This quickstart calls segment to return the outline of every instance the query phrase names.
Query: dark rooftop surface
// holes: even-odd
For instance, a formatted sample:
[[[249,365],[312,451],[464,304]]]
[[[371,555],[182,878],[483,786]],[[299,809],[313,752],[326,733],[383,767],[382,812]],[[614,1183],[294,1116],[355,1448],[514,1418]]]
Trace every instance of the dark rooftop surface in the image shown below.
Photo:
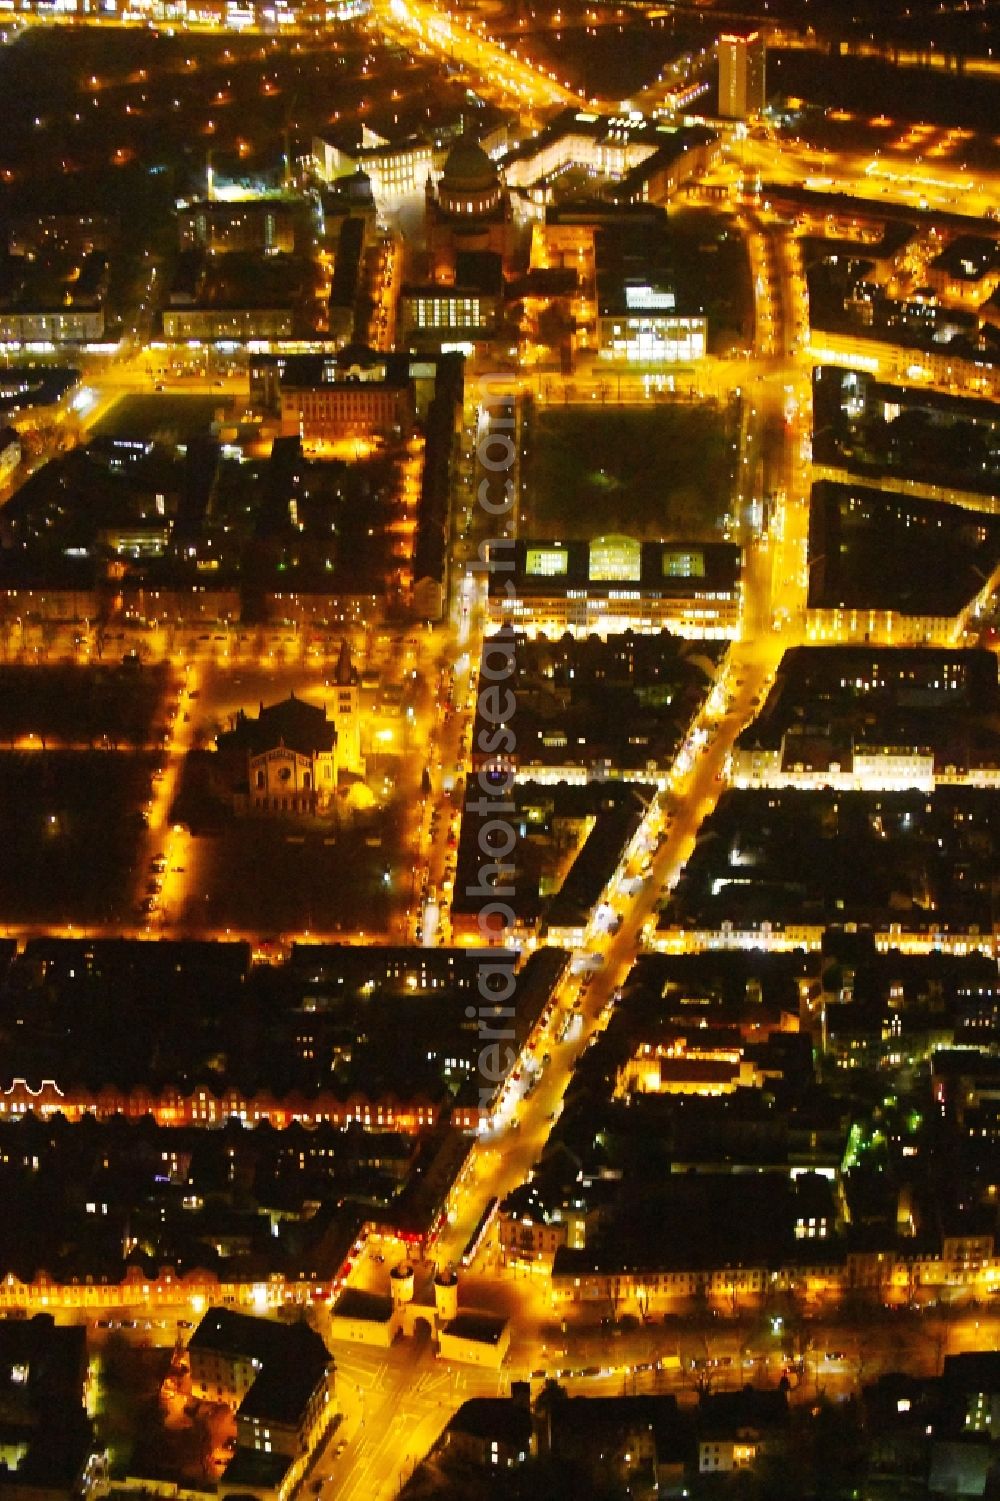
[[[584,920],[609,879],[642,814],[653,789],[645,783],[594,781],[586,784],[515,782],[510,793],[516,810],[511,825],[517,840],[506,856],[510,873],[506,875],[489,855],[485,864],[479,833],[494,816],[474,779],[467,786],[456,864],[452,912],[462,916],[479,915],[493,899],[496,885],[512,888],[505,898],[518,919],[531,923],[543,915],[548,923],[571,924]],[[556,892],[548,904],[541,893],[546,886]]]
[[[509,1398],[495,1398],[481,1397],[467,1400],[454,1414],[447,1425],[450,1432],[488,1441],[497,1440],[511,1448],[527,1453],[530,1447],[533,1426],[530,1412]]]
[[[454,1337],[485,1344],[495,1345],[500,1341],[508,1324],[506,1317],[485,1313],[468,1311],[460,1313],[445,1326],[444,1332]]]
[[[378,1323],[387,1322],[392,1312],[392,1300],[390,1296],[369,1292],[359,1288],[346,1288],[338,1297],[331,1311],[333,1317]]]
[[[597,766],[640,777],[672,760],[691,720],[711,686],[712,677],[727,644],[709,641],[690,642],[665,632],[650,635],[628,632],[602,640],[513,636],[509,632],[487,640],[484,651],[510,652],[514,669],[508,683],[517,700],[517,762],[522,766]],[[476,748],[481,732],[489,729],[478,716],[471,741]]]
[[[478,1098],[475,1074],[479,1044],[476,1021],[467,1017],[469,968],[463,956],[444,951],[428,956],[362,948],[303,948],[294,963],[250,970],[250,946],[236,943],[156,943],[120,940],[32,940],[6,977],[0,970],[0,1025],[8,1038],[0,1065],[0,1086],[20,1076],[34,1085],[51,1078],[63,1089],[82,1086],[203,1088],[219,1098],[229,1084],[252,1090],[356,1093],[445,1102],[463,1093]],[[520,1037],[530,1029],[535,1007],[545,1003],[545,973],[563,957],[549,949],[530,958],[520,971],[514,1023]],[[369,1002],[382,991],[395,997],[391,1007]],[[302,1049],[305,1031],[316,1038],[313,1047]]]
[[[782,769],[798,765],[823,769],[836,762],[843,771],[850,771],[855,753],[872,748],[897,748],[902,755],[924,747],[932,752],[936,767],[964,770],[971,766],[1000,765],[1000,733],[997,658],[987,650],[838,645],[799,647],[786,651],[760,713],[737,738],[736,751],[782,750]]]
[[[905,616],[953,617],[979,593],[1000,560],[1000,520],[956,506],[853,484],[820,481],[813,484],[809,536],[810,579],[808,604],[812,608],[833,608],[891,610]]]
[[[988,932],[992,925],[992,871],[996,853],[999,801],[996,792],[946,786],[933,792],[850,793],[751,790],[726,792],[700,830],[695,849],[662,913],[660,925],[715,928],[730,922],[736,929],[789,923],[898,925],[903,931],[944,928]]]
[[[805,1254],[815,1263],[835,1265],[845,1254],[834,1233],[836,1210],[832,1185],[824,1178],[808,1174],[791,1181],[785,1173],[720,1174],[709,1171],[669,1175],[659,1186],[639,1181],[624,1183],[612,1213],[602,1217],[601,1227],[584,1249],[558,1248],[553,1269],[561,1276],[631,1270],[635,1271],[680,1270],[791,1264]],[[796,1219],[826,1219],[826,1230],[807,1240],[796,1234]]]
[[[571,589],[583,588],[600,597],[627,584],[654,597],[683,598],[709,591],[736,589],[740,578],[740,547],[724,542],[642,542],[636,578],[594,577],[590,542],[539,538],[519,539],[513,547],[513,572],[490,571],[490,594],[504,595],[509,579],[524,598],[559,596]],[[534,565],[532,555],[564,553],[565,565],[550,573]]]
[[[247,716],[241,709],[232,728],[218,737],[219,751],[232,751],[253,755],[284,746],[306,756],[330,751],[336,742],[336,731],[332,722],[327,720],[325,709],[295,698],[294,694],[287,699],[269,706],[261,705],[257,717]]]
[[[1000,1394],[1000,1352],[990,1351],[971,1351],[945,1356],[943,1372],[944,1382],[969,1393]]]
[[[28,1320],[0,1319],[0,1434],[26,1445],[26,1451],[14,1466],[0,1466],[0,1493],[17,1488],[17,1495],[31,1494],[33,1490],[66,1495],[73,1494],[94,1441],[84,1406],[84,1384],[87,1372],[87,1332],[82,1326],[57,1327],[48,1314],[39,1314]]]
[[[287,1325],[222,1309],[213,1309],[205,1315],[191,1336],[189,1348],[220,1352],[229,1356],[242,1356],[259,1363],[259,1372],[240,1404],[240,1414],[271,1420],[278,1424],[297,1425],[311,1395],[332,1365],[332,1358],[319,1335],[303,1323]]]
[[[992,510],[988,498],[1000,494],[1000,453],[996,437],[1000,429],[1000,408],[986,399],[880,382],[865,373],[824,365],[813,370],[813,459],[820,464],[842,465],[877,482],[880,475],[891,475],[983,494],[982,510]]]

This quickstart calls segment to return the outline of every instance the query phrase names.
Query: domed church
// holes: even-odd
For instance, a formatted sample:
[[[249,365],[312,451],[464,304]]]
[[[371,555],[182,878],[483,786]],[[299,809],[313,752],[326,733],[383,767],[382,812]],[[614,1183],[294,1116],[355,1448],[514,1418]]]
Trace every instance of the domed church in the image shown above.
[[[462,135],[451,149],[445,163],[438,189],[438,202],[442,211],[451,215],[474,215],[479,217],[494,213],[500,205],[502,193],[499,170],[481,147],[470,138]]]
[[[430,177],[426,186],[426,233],[434,280],[443,283],[454,281],[456,256],[463,251],[490,251],[500,255],[505,270],[509,268],[514,250],[513,223],[509,194],[497,166],[480,146],[468,136],[462,135],[448,153],[436,191]]]

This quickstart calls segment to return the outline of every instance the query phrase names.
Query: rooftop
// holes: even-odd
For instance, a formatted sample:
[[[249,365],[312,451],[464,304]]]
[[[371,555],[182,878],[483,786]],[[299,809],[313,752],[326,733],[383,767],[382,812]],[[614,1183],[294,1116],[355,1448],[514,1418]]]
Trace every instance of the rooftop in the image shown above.
[[[1000,741],[995,718],[1000,702],[996,656],[985,650],[838,645],[799,647],[786,651],[759,715],[737,738],[735,768],[740,771],[740,752],[750,755],[756,750],[781,751],[782,771],[796,766],[827,772],[834,764],[848,773],[861,752],[895,747],[901,756],[928,751],[938,769],[1000,764]]]
[[[463,135],[452,145],[445,162],[441,180],[445,188],[455,192],[484,190],[496,185],[499,180],[499,173],[495,164],[477,142]]]
[[[240,1415],[267,1419],[279,1425],[297,1425],[317,1385],[326,1378],[334,1362],[320,1336],[302,1322],[288,1325],[223,1309],[212,1309],[203,1317],[189,1341],[189,1349],[216,1352],[232,1357],[241,1357],[259,1366],[258,1374],[240,1404]]]
[[[329,752],[336,743],[336,730],[333,723],[327,720],[325,707],[315,706],[295,697],[294,692],[289,698],[266,707],[261,703],[257,718],[250,718],[241,709],[231,729],[220,734],[217,741],[220,751],[237,750],[253,756],[282,746],[304,755]]]
[[[448,1432],[487,1441],[496,1441],[509,1447],[526,1453],[530,1448],[533,1425],[530,1411],[510,1398],[479,1397],[465,1401],[448,1422]],[[454,1331],[454,1322],[449,1328],[449,1333]]]
[[[809,608],[833,608],[891,610],[903,616],[953,617],[978,595],[1000,560],[1000,519],[943,502],[917,499],[899,492],[874,489],[859,483],[844,483],[823,480],[813,484],[809,534]]]
[[[380,1324],[387,1323],[391,1317],[393,1305],[391,1296],[369,1292],[359,1288],[345,1288],[334,1304],[331,1311],[332,1317]]]
[[[712,591],[737,589],[740,577],[740,547],[725,542],[643,541],[626,536],[610,535],[589,541],[542,538],[519,538],[513,546],[513,571],[493,570],[490,576],[490,594],[505,594],[511,581],[524,598],[559,596],[571,589],[584,588],[596,596],[632,585],[642,594],[670,598]]]
[[[974,282],[995,271],[1000,270],[1000,244],[995,239],[969,234],[959,234],[931,263],[931,269],[940,270],[956,280]]]
[[[508,1319],[503,1316],[471,1311],[460,1313],[444,1327],[444,1332],[450,1336],[482,1344],[495,1345],[500,1342],[508,1326]]]
[[[978,875],[994,856],[995,794],[975,788],[940,786],[934,791],[874,792],[768,789],[728,791],[700,828],[695,849],[661,914],[661,926],[716,929],[728,924],[737,932],[767,926],[768,931],[801,924],[840,927],[851,923],[906,932],[954,931],[973,934],[992,931],[992,887]]]

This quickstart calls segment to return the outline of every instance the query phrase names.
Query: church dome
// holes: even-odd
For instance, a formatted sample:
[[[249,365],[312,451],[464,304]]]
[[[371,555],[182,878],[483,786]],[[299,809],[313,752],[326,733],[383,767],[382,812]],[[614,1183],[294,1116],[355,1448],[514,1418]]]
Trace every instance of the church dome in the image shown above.
[[[494,214],[501,202],[501,179],[497,168],[481,147],[470,138],[460,137],[452,147],[445,163],[438,191],[438,199],[441,209],[452,217],[486,217]]]
[[[446,159],[443,171],[442,183],[453,192],[485,192],[497,186],[499,181],[497,168],[480,146],[470,138],[462,136],[453,145]]]

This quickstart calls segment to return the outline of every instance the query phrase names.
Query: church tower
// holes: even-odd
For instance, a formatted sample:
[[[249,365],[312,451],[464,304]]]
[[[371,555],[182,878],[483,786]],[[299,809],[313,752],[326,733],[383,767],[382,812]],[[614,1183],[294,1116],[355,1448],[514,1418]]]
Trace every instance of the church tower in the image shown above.
[[[427,173],[424,189],[424,205],[425,231],[428,236],[436,221],[436,210],[437,204],[436,191],[431,172]]]
[[[333,684],[334,698],[332,717],[337,732],[337,769],[364,778],[365,764],[361,752],[360,697],[359,676],[352,662],[347,639],[342,642]]]

